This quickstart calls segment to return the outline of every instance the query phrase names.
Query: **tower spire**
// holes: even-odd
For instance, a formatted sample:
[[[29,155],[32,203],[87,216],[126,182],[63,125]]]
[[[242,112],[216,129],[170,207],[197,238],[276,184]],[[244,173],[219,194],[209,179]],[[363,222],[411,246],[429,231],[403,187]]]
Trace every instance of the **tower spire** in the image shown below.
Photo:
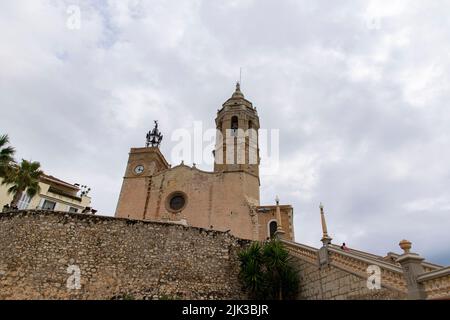
[[[330,244],[332,239],[328,234],[327,228],[324,211],[324,208],[321,202],[320,205],[321,222],[322,228],[322,238],[321,240],[324,246],[326,246]]]
[[[244,98],[244,96],[240,89],[240,82],[238,82],[240,81],[236,82],[236,88],[234,94],[233,92],[232,98]]]
[[[240,67],[240,71],[239,84],[243,83],[242,82],[242,67]]]

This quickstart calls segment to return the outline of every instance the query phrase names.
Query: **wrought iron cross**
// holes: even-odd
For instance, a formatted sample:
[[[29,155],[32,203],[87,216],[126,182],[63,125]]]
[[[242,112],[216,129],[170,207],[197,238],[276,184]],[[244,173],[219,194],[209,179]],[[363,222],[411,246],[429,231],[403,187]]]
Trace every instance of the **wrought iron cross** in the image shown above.
[[[147,133],[146,138],[146,147],[150,147],[148,146],[155,147],[159,147],[163,138],[163,136],[159,130],[158,129],[158,121],[156,120],[153,122],[155,123],[155,127],[150,131]]]

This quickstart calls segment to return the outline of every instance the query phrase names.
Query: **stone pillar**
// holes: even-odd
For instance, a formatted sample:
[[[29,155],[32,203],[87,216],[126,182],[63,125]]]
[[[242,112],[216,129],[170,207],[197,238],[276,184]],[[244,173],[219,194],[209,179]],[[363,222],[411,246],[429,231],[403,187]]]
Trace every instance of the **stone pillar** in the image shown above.
[[[277,195],[276,200],[276,210],[277,226],[277,230],[275,233],[275,235],[277,239],[281,239],[285,237],[284,236],[285,233],[282,227],[281,212],[279,205],[279,199]]]
[[[320,204],[321,219],[322,231],[323,235],[321,240],[324,246],[331,244],[331,242],[332,238],[328,235],[326,222],[324,212],[324,208],[322,204]]]
[[[328,251],[328,245],[332,243],[331,242],[332,239],[328,234],[324,210],[322,203],[321,202],[320,207],[321,222],[322,230],[322,237],[321,241],[323,245],[318,251],[318,262],[320,269],[324,266],[328,266],[330,262],[330,259]]]
[[[398,245],[405,251],[402,255],[398,257],[396,261],[401,264],[405,280],[406,280],[408,292],[408,299],[415,300],[422,299],[426,299],[426,294],[422,284],[418,283],[417,280],[418,276],[424,273],[424,269],[422,263],[424,259],[415,253],[411,253],[410,250],[412,246],[410,241],[402,240]]]

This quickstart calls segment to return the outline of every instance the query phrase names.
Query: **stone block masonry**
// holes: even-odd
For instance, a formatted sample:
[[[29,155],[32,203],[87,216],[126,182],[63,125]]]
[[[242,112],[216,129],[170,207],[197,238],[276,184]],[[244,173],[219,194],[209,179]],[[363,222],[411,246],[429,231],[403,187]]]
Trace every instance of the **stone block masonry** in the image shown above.
[[[366,280],[332,266],[328,266],[321,269],[315,264],[293,257],[296,266],[300,273],[299,299],[315,300],[319,299],[332,300],[376,300],[405,299],[406,295],[400,292],[383,288],[380,290],[369,290],[366,284]]]
[[[248,241],[237,239],[227,233],[183,226],[174,224],[79,214],[45,211],[18,211],[0,214],[0,299],[244,299],[245,295],[242,291],[238,280],[239,266],[237,252],[247,245]],[[77,290],[77,270],[81,271]]]

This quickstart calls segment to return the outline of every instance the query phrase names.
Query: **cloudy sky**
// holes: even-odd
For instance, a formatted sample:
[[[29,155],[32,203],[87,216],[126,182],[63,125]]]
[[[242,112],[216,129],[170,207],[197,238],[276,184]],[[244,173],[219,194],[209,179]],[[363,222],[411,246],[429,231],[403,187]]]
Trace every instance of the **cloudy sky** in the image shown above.
[[[450,265],[450,110],[450,3],[446,1],[410,1],[241,0],[143,1],[133,0],[95,1],[20,0],[0,2],[0,133],[8,133],[18,157],[40,161],[46,172],[73,183],[87,184],[92,188],[93,206],[106,216],[114,214],[130,147],[143,146],[146,133],[158,118],[165,137],[162,148],[168,159],[175,144],[170,135],[178,129],[192,130],[195,121],[201,121],[205,128],[213,127],[216,111],[232,93],[241,67],[243,72],[242,90],[258,109],[262,128],[280,130],[280,170],[276,175],[262,171],[261,203],[272,204],[276,195],[294,206],[296,240],[316,247],[320,245],[319,203],[324,202],[329,230],[336,243],[380,254],[390,251],[399,252],[398,241],[404,238],[413,241],[413,250],[434,262]],[[211,165],[200,163],[202,169],[211,170]]]

